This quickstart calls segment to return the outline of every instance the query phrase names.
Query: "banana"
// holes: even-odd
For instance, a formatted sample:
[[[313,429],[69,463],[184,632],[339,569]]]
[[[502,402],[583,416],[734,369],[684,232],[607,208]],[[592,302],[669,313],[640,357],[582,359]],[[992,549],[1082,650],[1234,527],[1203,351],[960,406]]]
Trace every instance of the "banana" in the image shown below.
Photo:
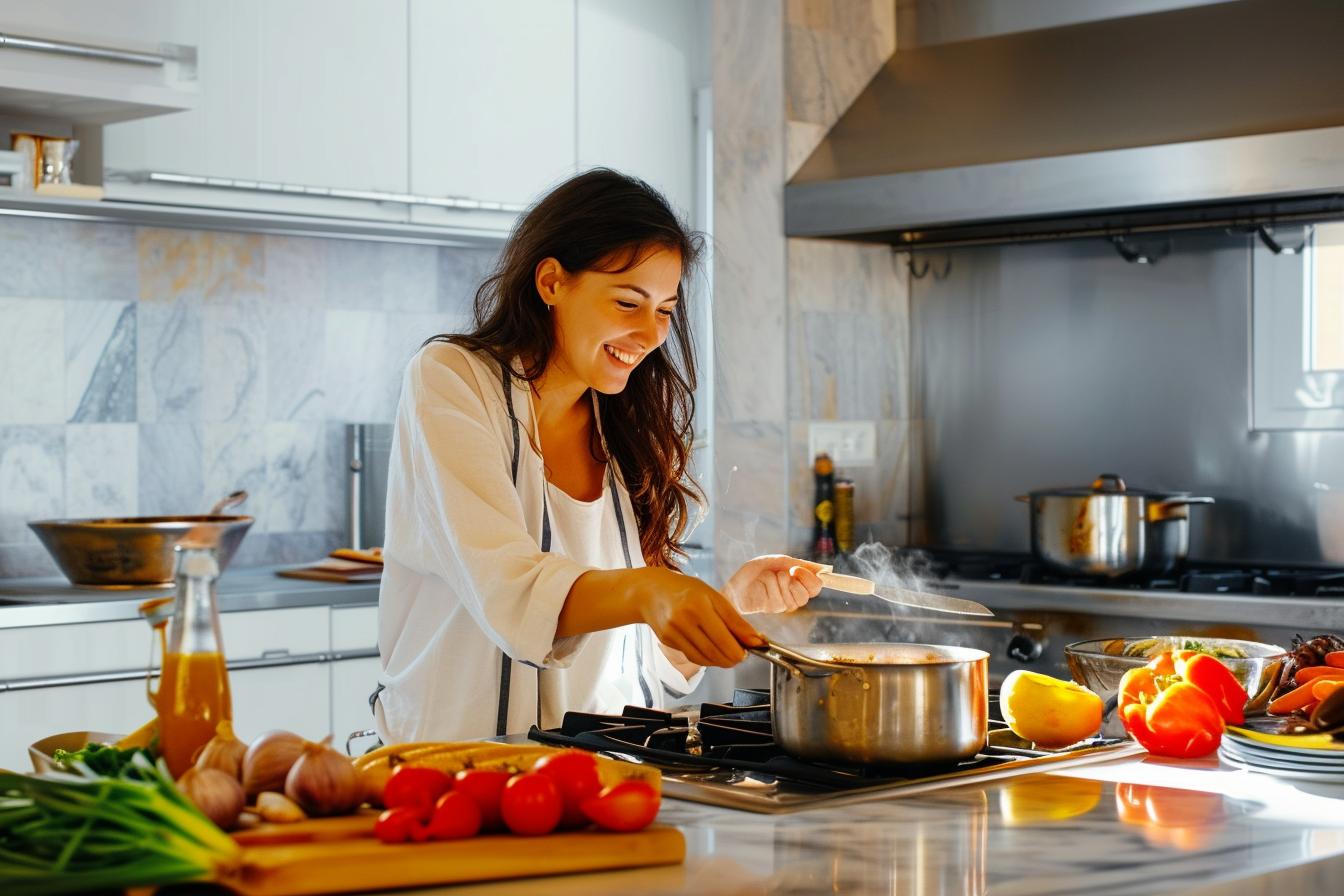
[[[408,751],[427,747],[448,746],[452,745],[439,742],[415,742],[385,745],[370,751],[354,759],[353,763],[357,769],[374,764],[392,755],[400,755]]]

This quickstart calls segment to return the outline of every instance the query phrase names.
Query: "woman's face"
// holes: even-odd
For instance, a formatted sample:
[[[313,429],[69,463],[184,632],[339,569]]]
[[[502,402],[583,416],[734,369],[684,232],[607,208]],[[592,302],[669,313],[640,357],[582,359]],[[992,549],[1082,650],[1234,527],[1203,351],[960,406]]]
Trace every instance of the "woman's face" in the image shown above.
[[[551,363],[561,372],[602,393],[615,394],[625,389],[630,373],[667,339],[677,301],[677,293],[682,273],[682,258],[676,249],[657,248],[646,252],[632,267],[614,274],[599,270],[569,273],[552,257],[539,263],[536,276],[538,291],[543,301],[550,305],[556,331],[557,352]]]

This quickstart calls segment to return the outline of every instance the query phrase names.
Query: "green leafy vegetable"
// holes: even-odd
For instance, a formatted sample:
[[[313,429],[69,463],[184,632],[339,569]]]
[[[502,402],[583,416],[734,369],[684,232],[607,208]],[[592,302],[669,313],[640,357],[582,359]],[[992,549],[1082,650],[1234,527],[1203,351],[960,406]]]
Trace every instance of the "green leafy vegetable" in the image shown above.
[[[211,879],[236,864],[239,849],[232,839],[213,824],[177,790],[164,764],[154,765],[138,750],[117,778],[97,776],[89,765],[74,761],[78,775],[58,773],[35,776],[0,773],[0,891],[8,896],[68,893]]]
[[[142,754],[152,762],[157,758],[156,742],[149,747],[121,749],[108,744],[90,743],[76,751],[56,750],[53,755],[54,762],[71,770],[81,763],[98,775],[109,777],[119,777],[135,755]]]

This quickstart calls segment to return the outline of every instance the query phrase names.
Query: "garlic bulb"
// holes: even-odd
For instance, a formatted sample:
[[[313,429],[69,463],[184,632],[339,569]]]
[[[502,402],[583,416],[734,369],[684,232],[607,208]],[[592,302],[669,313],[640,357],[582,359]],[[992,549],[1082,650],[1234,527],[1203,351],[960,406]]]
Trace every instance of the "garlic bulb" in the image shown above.
[[[218,769],[205,769],[193,767],[187,770],[177,782],[178,789],[204,814],[221,829],[229,831],[236,823],[244,806],[245,798],[242,787],[237,779]]]
[[[216,769],[230,775],[237,780],[241,780],[241,774],[243,759],[247,751],[247,745],[235,736],[230,720],[225,719],[218,724],[215,736],[203,746],[195,762],[195,767],[199,769]]]
[[[242,784],[248,796],[253,796],[263,791],[279,791],[283,789],[287,774],[294,763],[303,752],[306,741],[295,733],[279,730],[273,730],[260,735],[247,749],[242,762]]]
[[[321,743],[309,743],[304,745],[302,754],[294,763],[285,781],[285,793],[311,815],[321,816],[341,814],[351,811],[363,801],[364,789],[351,760],[329,747],[329,736]]]

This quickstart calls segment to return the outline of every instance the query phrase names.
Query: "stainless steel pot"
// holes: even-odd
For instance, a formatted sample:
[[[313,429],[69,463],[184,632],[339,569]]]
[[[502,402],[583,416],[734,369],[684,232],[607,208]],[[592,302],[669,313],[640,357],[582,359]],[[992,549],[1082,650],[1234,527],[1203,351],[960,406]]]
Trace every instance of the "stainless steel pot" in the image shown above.
[[[1160,492],[1130,488],[1115,474],[1103,473],[1088,487],[1037,490],[1016,499],[1030,503],[1031,548],[1038,559],[1066,572],[1092,576],[1118,577],[1136,573],[1157,576],[1171,571],[1187,556],[1189,540],[1188,505],[1215,503],[1212,497],[1193,497],[1184,492]]]
[[[772,663],[772,719],[774,736],[788,755],[804,760],[865,765],[927,764],[958,761],[972,757],[985,746],[988,728],[988,654],[976,649],[915,644],[881,644],[865,643],[818,645],[793,649],[770,643],[752,651]]]

